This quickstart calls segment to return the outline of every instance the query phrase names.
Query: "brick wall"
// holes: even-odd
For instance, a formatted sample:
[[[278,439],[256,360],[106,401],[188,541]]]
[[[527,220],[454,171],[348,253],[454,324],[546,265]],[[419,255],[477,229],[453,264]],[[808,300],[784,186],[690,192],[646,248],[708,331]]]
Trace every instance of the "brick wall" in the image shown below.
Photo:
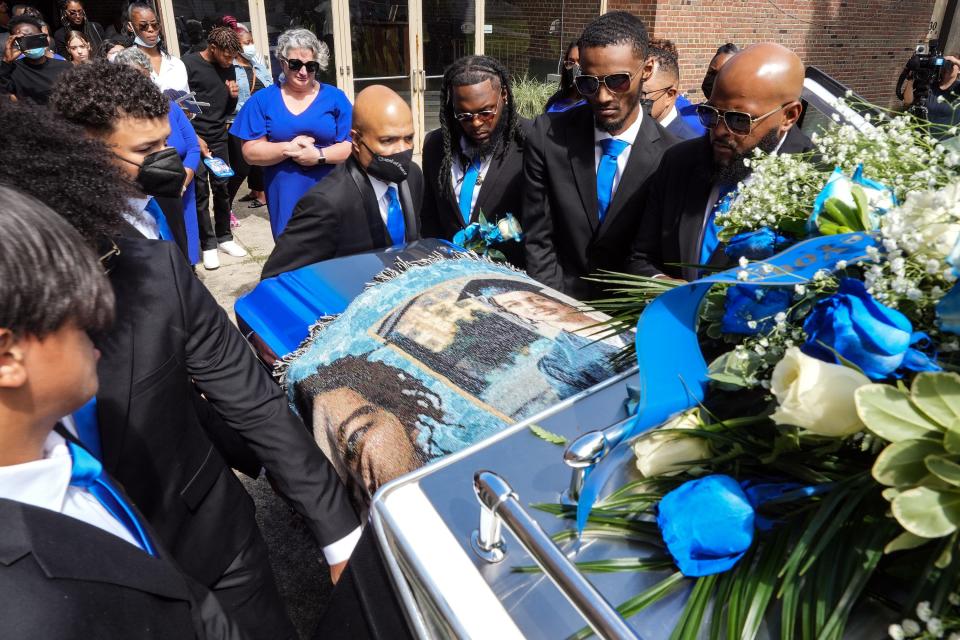
[[[806,63],[819,67],[868,99],[889,107],[895,103],[894,86],[901,69],[915,47],[925,36],[935,0],[608,0],[608,10],[625,9],[642,17],[654,36],[675,40],[681,55],[681,84],[686,94],[696,101],[700,99],[699,85],[705,69],[717,46],[729,41],[741,45],[764,41],[775,41],[796,51]]]

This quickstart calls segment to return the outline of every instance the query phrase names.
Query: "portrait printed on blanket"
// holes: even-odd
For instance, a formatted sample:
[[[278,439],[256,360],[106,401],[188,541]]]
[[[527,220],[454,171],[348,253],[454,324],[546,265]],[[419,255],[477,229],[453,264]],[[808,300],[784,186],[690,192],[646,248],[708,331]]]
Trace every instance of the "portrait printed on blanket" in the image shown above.
[[[318,329],[287,369],[286,384],[294,405],[314,431],[315,437],[347,484],[369,497],[379,486],[434,459],[470,445],[514,423],[535,414],[618,373],[611,359],[632,337],[626,335],[597,340],[594,326],[606,316],[581,311],[577,302],[509,268],[471,259],[455,259],[414,267],[363,292],[342,315]]]

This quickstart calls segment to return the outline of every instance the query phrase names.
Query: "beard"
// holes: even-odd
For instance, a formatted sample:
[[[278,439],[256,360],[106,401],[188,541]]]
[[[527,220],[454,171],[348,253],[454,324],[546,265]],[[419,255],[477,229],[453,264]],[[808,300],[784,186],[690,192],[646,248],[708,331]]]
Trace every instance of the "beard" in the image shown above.
[[[632,97],[625,97],[629,102],[625,103],[626,109],[626,115],[618,121],[602,122],[594,115],[595,127],[600,130],[612,134],[622,128],[629,116],[634,110],[640,102],[642,85]]]
[[[751,157],[754,149],[758,149],[768,154],[774,151],[780,143],[780,136],[777,129],[773,129],[762,137],[754,148],[738,154],[726,165],[718,166],[715,162],[712,178],[714,184],[736,185],[750,175],[751,169],[744,164],[744,159]]]
[[[502,114],[488,139],[482,143],[478,144],[472,138],[461,131],[464,140],[467,148],[467,156],[472,158],[478,156],[485,157],[491,154],[496,148],[504,136],[506,130],[507,114]]]

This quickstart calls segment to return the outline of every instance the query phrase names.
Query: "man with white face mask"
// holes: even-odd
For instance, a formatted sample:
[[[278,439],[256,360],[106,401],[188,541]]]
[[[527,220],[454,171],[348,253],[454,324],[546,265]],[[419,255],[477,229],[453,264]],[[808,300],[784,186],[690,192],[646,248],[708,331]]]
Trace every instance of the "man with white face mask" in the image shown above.
[[[156,13],[150,5],[142,2],[132,2],[127,10],[128,27],[134,35],[134,44],[147,55],[151,63],[151,78],[159,87],[163,91],[170,89],[186,92],[190,92],[186,68],[180,60],[165,51],[161,42],[162,32],[160,23]]]
[[[10,36],[7,40],[0,65],[0,94],[12,94],[18,100],[26,100],[45,105],[56,82],[60,75],[73,66],[69,63],[47,57],[48,47],[44,44],[47,39],[39,38],[42,42],[33,45],[31,36],[42,35],[41,24],[37,19],[30,16],[21,15],[10,20],[9,25]]]

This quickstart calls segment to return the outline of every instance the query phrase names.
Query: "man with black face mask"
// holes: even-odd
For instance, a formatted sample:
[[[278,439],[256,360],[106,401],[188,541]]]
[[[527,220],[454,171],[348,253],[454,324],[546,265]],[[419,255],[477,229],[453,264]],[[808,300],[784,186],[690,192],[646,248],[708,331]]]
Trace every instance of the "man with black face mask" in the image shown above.
[[[370,85],[357,95],[353,109],[351,158],[339,165],[300,199],[285,230],[277,239],[276,244],[262,271],[263,279],[329,259],[379,249],[420,238],[419,212],[423,199],[423,173],[412,161],[414,128],[411,109],[398,94],[383,85]]]
[[[456,61],[446,69],[441,88],[440,128],[426,135],[423,152],[423,165],[426,184],[425,200],[421,216],[423,236],[451,240],[457,232],[478,220],[481,211],[488,222],[494,223],[509,214],[519,218],[522,201],[523,140],[531,123],[516,112],[507,71],[497,60],[486,56],[467,56]],[[524,264],[522,243],[507,241],[497,246],[515,266],[522,268]]]
[[[359,537],[359,525],[336,474],[299,419],[291,413],[284,393],[257,362],[242,335],[171,244],[138,236],[155,237],[148,207],[135,207],[125,215],[127,227],[100,239],[116,301],[117,319],[108,335],[98,338],[100,387],[95,404],[78,425],[83,443],[96,450],[105,468],[120,482],[187,574],[207,586],[251,638],[283,639],[296,637],[274,581],[265,544],[257,526],[252,502],[229,465],[236,439],[247,448],[305,520],[322,548],[335,581]],[[175,151],[166,149],[168,100],[149,79],[131,67],[103,62],[73,67],[53,94],[51,104],[57,113],[106,143],[111,159],[142,192],[180,194],[184,172]],[[69,170],[84,177],[76,195],[39,187],[29,193],[64,211],[78,208],[75,202],[62,207],[59,202],[85,196],[86,208],[98,213],[103,206],[89,196],[99,182],[116,182],[116,173],[101,170],[102,162],[80,162]],[[5,132],[28,128],[19,120],[0,123]],[[49,135],[39,141],[35,148],[52,148]]]
[[[667,151],[658,170],[651,179],[629,265],[629,272],[647,276],[694,280],[701,274],[694,264],[725,268],[737,262],[739,256],[727,256],[719,239],[715,216],[735,199],[737,185],[749,178],[750,170],[744,161],[757,149],[770,153],[797,153],[812,149],[810,141],[795,124],[802,113],[800,98],[804,79],[804,66],[796,54],[777,44],[758,44],[744,50],[732,58],[719,72],[709,100],[698,106],[698,114],[709,135],[682,142]]]

